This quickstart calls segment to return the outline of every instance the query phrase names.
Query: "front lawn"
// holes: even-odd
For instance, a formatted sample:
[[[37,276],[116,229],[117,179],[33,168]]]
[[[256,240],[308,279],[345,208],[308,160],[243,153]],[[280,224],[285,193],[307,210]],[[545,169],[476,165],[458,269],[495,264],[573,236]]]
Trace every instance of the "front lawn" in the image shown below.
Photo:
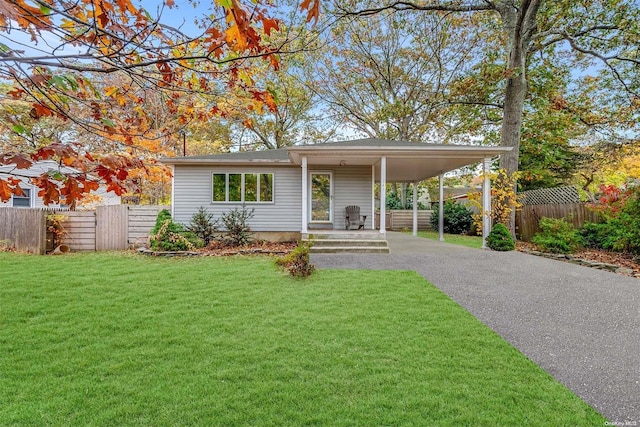
[[[272,259],[261,257],[162,259],[121,253],[36,256],[0,253],[0,425],[273,425],[375,426],[380,425],[488,426],[513,425],[604,425],[604,418],[413,271],[320,271],[307,281],[293,280],[275,268]]]

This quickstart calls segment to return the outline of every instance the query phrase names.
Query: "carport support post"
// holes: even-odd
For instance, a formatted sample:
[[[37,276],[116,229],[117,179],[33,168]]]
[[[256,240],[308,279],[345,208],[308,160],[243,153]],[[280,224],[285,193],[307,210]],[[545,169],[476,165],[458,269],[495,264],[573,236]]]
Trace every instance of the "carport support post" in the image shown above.
[[[372,168],[371,183],[371,204],[372,202],[371,209],[371,230],[375,230],[376,229],[375,224],[375,164],[370,168]]]
[[[413,207],[413,236],[417,236],[418,232],[418,216],[417,195],[417,184],[418,184],[415,180],[412,184],[413,190],[413,201],[412,199]]]
[[[483,221],[482,244],[482,248],[486,250],[486,239],[491,230],[492,225],[491,222],[491,184],[489,175],[491,166],[491,158],[485,158],[483,164],[483,184],[482,199]]]
[[[444,227],[444,194],[443,175],[442,173],[438,175],[439,181],[439,219],[438,223],[439,233],[439,241],[444,241],[444,231],[443,233]]]
[[[308,176],[307,157],[302,155],[302,210],[302,222],[301,233],[308,233],[307,225],[308,211]]]
[[[385,235],[386,231],[386,169],[386,157],[381,157],[381,162],[380,191],[380,233]]]

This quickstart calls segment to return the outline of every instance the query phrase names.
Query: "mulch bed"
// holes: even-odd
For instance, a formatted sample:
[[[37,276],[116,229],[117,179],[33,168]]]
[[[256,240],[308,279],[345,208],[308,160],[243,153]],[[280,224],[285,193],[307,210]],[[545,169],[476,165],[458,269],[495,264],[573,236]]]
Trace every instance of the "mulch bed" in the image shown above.
[[[581,260],[588,261],[598,269],[598,264],[603,264],[599,267],[618,266],[617,270],[611,267],[602,269],[613,271],[626,275],[640,278],[640,258],[636,255],[626,253],[589,249],[584,249],[570,255],[562,255],[542,254],[552,258],[577,263]],[[518,251],[537,255],[541,254],[534,244],[526,242],[517,242],[516,247]],[[586,263],[582,265],[590,265]]]
[[[211,243],[208,247],[201,250],[202,256],[226,256],[250,254],[265,254],[282,255],[288,253],[297,246],[297,242],[279,242],[257,241],[245,246],[239,246],[231,247],[217,241]]]
[[[297,242],[279,242],[257,241],[245,246],[229,246],[219,242],[215,241],[205,248],[192,251],[175,251],[170,252],[160,251],[155,251],[150,249],[142,248],[138,250],[141,253],[154,256],[174,257],[179,256],[185,257],[192,256],[213,256],[218,257],[223,256],[246,255],[283,255],[288,253],[297,246]]]
[[[580,264],[611,271],[630,276],[640,278],[640,257],[625,253],[612,252],[601,250],[585,249],[570,255],[561,255],[543,254],[531,243],[518,241],[516,245],[516,250],[531,254],[545,256],[556,259]],[[139,251],[148,255],[161,256],[212,256],[216,257],[240,255],[283,255],[289,253],[297,246],[297,242],[279,242],[257,241],[245,246],[228,246],[220,242],[214,241],[207,247],[196,251],[174,252],[153,251],[148,249]]]

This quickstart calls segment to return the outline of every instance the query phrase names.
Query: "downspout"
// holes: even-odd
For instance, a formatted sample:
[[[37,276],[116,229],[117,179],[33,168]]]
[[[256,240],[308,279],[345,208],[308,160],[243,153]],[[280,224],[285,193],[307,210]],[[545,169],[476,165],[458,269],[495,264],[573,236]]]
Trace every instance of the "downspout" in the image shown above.
[[[492,225],[491,222],[491,183],[489,174],[491,166],[491,158],[485,158],[483,164],[483,182],[482,201],[483,219],[482,242],[482,248],[486,250],[486,239],[491,230]]]
[[[308,184],[307,157],[302,155],[302,198],[302,221],[301,234],[308,234],[308,220]]]
[[[412,184],[413,190],[413,201],[412,199],[413,205],[413,236],[417,236],[418,234],[418,221],[417,190],[417,184],[418,184],[415,180]]]
[[[375,165],[372,165],[371,178],[371,229],[374,230],[376,229],[375,224]]]
[[[381,165],[380,188],[380,234],[386,234],[386,171],[386,157],[381,157]]]
[[[175,203],[176,205],[175,198],[175,165],[171,165],[171,217],[175,219]],[[164,182],[163,184],[163,197],[164,195]]]
[[[439,219],[438,223],[439,233],[439,241],[444,241],[444,211],[443,213],[444,207],[444,200],[443,177],[442,172],[439,176]]]

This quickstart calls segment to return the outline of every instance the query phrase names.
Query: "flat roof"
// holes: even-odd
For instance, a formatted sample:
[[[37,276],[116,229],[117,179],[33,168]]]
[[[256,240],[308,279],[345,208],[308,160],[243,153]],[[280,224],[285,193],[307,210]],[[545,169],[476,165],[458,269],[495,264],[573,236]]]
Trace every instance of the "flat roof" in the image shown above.
[[[406,141],[395,141],[370,138],[321,144],[292,146],[280,149],[219,154],[207,156],[196,156],[165,158],[161,162],[172,165],[249,165],[264,164],[284,166],[301,165],[303,156],[307,158],[308,165],[313,166],[339,167],[358,166],[373,166],[377,178],[379,178],[381,158],[385,157],[387,165],[387,182],[418,181],[482,161],[487,158],[493,158],[510,151],[511,147],[471,145],[436,144]]]

